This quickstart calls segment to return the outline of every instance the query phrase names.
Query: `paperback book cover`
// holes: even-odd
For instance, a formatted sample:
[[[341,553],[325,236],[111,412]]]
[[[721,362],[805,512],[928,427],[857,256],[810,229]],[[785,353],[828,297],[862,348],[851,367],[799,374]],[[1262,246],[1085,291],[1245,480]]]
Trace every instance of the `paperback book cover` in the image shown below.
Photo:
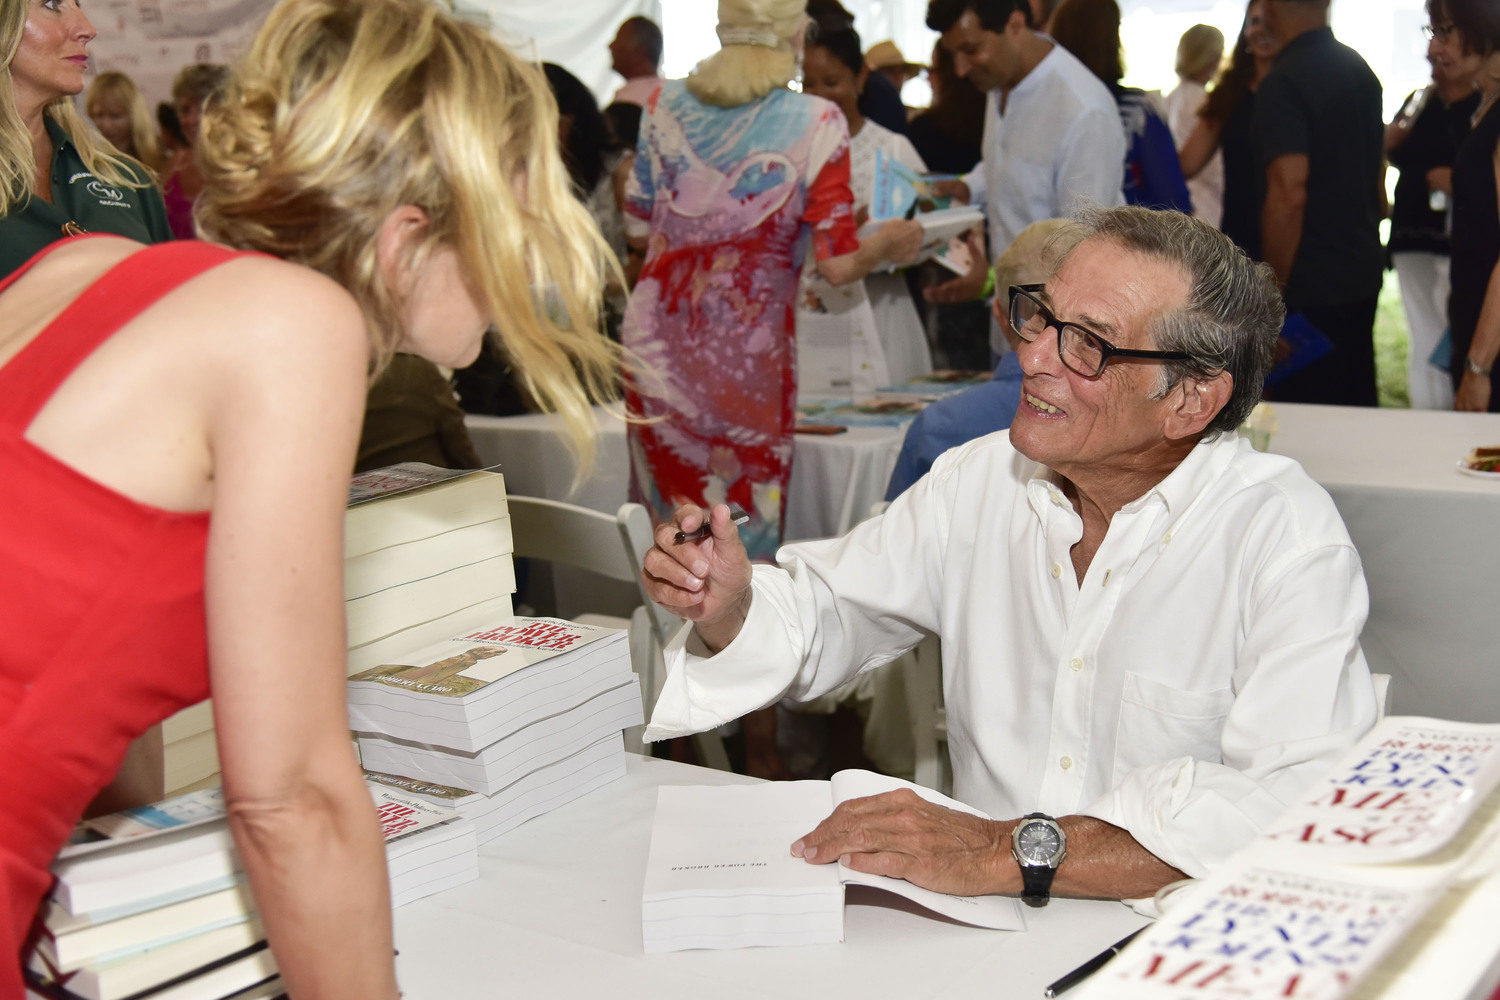
[[[405,662],[378,666],[350,676],[350,685],[379,685],[431,696],[461,698],[528,667],[621,632],[557,619],[516,617],[510,621],[444,640],[405,656]]]

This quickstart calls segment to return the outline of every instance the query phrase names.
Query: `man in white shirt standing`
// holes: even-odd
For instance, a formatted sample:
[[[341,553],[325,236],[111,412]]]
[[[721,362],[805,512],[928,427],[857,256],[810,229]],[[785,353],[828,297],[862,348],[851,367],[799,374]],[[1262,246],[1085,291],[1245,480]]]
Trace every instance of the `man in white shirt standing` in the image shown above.
[[[658,73],[663,49],[663,37],[660,27],[646,16],[634,16],[623,21],[609,47],[612,70],[624,77],[626,81],[613,96],[612,103],[628,103],[645,107],[650,97],[663,82]]]
[[[962,199],[985,207],[991,252],[983,260],[995,259],[1031,223],[1067,216],[1085,205],[1113,206],[1123,204],[1125,140],[1115,100],[1104,84],[1073,55],[1033,28],[1031,0],[930,0],[926,24],[941,34],[940,43],[954,56],[956,72],[987,92],[980,165],[950,189]],[[939,302],[964,301],[982,297],[987,272],[983,267],[928,291],[928,299]]]
[[[1234,431],[1258,398],[1284,314],[1270,269],[1250,261],[1219,232],[1185,215],[1122,207],[1085,213],[1079,241],[1046,284],[1007,291],[1011,323],[1022,337],[1023,398],[1011,428],[949,451],[884,513],[842,538],[786,545],[773,566],[750,566],[724,506],[711,511],[709,538],[678,543],[674,533],[699,528],[704,512],[687,506],[657,531],[644,576],[653,598],[694,623],[667,648],[669,676],[646,736],[658,739],[704,730],[783,698],[814,698],[902,653],[932,632],[941,637],[948,733],[956,797],[1001,819],[988,821],[938,808],[905,791],[847,803],[789,849],[815,864],[835,861],[955,894],[1016,893],[1038,906],[1052,893],[1101,898],[1139,899],[1182,877],[1203,875],[1251,838],[1374,723],[1374,689],[1358,641],[1369,603],[1359,560],[1331,499],[1292,460],[1252,450]]]

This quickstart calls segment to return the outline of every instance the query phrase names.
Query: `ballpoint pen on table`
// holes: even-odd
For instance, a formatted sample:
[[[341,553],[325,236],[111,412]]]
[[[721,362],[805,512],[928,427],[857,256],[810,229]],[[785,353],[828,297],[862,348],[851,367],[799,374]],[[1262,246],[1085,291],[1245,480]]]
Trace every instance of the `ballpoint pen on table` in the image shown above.
[[[1053,998],[1077,985],[1099,970],[1111,960],[1145,929],[1143,926],[1097,955],[1049,985],[1044,992],[1044,997]]]
[[[706,515],[700,527],[691,532],[678,531],[673,540],[675,545],[689,541],[696,541],[708,537],[711,533],[710,520]],[[750,516],[735,504],[729,504],[729,513],[731,521],[734,525],[742,525],[748,522]]]

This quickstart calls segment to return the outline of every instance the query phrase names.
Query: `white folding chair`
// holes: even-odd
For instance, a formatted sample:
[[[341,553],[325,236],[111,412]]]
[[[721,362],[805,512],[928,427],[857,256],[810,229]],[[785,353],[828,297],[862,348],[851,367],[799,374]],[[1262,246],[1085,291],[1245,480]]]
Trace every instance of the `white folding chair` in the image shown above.
[[[649,718],[665,677],[663,647],[682,622],[653,603],[645,593],[641,575],[642,560],[653,543],[650,520],[644,506],[627,502],[612,516],[588,508],[548,499],[510,495],[506,498],[511,519],[514,557],[564,564],[638,587],[642,600],[628,621],[614,616],[583,614],[574,617],[581,622],[629,629],[632,664],[641,682],[645,716]],[[723,744],[714,732],[694,736],[700,762],[716,769],[731,770]],[[639,732],[634,734],[632,750],[640,750]]]

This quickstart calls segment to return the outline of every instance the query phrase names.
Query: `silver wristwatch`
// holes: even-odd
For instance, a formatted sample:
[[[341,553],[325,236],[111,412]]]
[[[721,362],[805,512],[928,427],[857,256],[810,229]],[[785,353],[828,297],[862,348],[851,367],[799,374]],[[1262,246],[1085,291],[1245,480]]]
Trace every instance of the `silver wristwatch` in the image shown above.
[[[1491,367],[1482,366],[1471,357],[1465,357],[1464,370],[1469,373],[1479,376],[1485,377],[1489,377],[1492,371]]]
[[[1023,882],[1023,901],[1033,907],[1045,906],[1049,900],[1051,885],[1057,869],[1066,856],[1066,835],[1061,826],[1053,819],[1040,812],[1026,815],[1012,832],[1012,852],[1019,865]]]

